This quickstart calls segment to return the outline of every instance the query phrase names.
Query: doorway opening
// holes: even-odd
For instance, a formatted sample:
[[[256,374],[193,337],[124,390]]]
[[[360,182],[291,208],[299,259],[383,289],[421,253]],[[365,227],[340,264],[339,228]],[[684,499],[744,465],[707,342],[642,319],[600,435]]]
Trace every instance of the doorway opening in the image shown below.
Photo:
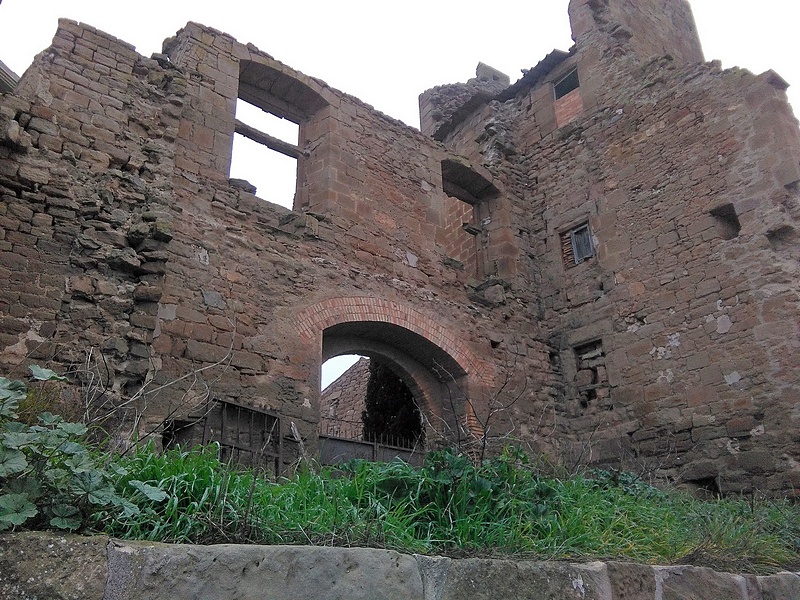
[[[345,355],[332,358],[323,365],[320,413],[320,435],[369,442],[400,448],[413,448],[424,444],[424,433],[423,418],[413,393],[396,371],[391,362],[378,356]]]
[[[421,413],[408,386],[393,371],[388,363],[379,359],[372,359],[369,366],[370,375],[366,389],[365,406],[362,416],[365,440],[405,448],[412,448],[424,442],[424,432]]]

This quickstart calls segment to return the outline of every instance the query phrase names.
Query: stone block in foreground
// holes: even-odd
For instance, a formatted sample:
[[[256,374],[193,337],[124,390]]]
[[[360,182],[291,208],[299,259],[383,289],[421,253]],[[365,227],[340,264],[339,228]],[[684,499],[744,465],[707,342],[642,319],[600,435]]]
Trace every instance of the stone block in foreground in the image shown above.
[[[768,576],[728,574],[691,566],[655,566],[610,562],[573,563],[521,560],[457,559],[401,554],[390,550],[289,546],[225,545],[208,546],[159,544],[113,540],[102,536],[88,538],[39,532],[0,535],[0,600],[148,600],[152,599],[215,600],[526,600],[530,599],[567,600],[800,600],[800,574],[786,572]]]

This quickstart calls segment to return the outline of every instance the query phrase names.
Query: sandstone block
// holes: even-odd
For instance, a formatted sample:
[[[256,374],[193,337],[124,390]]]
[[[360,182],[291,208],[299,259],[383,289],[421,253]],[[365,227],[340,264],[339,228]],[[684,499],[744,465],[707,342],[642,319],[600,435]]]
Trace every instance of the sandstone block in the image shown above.
[[[757,584],[764,600],[782,600],[788,598],[800,598],[800,574],[785,572],[770,576],[758,577]]]
[[[654,570],[651,566],[626,563],[609,562],[606,566],[612,592],[611,598],[623,600],[651,600],[656,597],[656,580]]]
[[[499,598],[551,598],[555,600],[608,600],[611,596],[611,587],[605,565],[600,563],[579,564],[557,563],[518,562],[502,560],[464,559],[449,562],[440,594],[432,597],[442,600],[495,600]]]
[[[749,436],[752,430],[756,425],[755,419],[751,416],[744,416],[731,419],[725,423],[729,437],[744,437]]]
[[[656,579],[662,592],[662,600],[681,600],[689,598],[712,598],[720,600],[743,600],[742,587],[743,582],[741,576],[724,573],[719,573],[706,568],[686,567],[655,567]]]
[[[318,547],[312,548],[281,546],[171,546],[115,542],[109,549],[110,574],[106,600],[133,598],[140,600],[160,600],[164,598],[180,598],[184,600],[253,600],[261,598],[290,598],[294,600],[398,600],[423,600],[423,588],[421,578],[414,559],[389,550],[349,549]]]
[[[186,354],[188,358],[199,361],[209,363],[216,363],[225,359],[229,353],[228,349],[223,347],[190,339],[186,344]]]
[[[0,536],[0,598],[46,598],[50,600],[103,600],[107,574],[106,556],[107,536],[83,537],[72,535],[55,535],[44,532],[28,532],[11,535]]]

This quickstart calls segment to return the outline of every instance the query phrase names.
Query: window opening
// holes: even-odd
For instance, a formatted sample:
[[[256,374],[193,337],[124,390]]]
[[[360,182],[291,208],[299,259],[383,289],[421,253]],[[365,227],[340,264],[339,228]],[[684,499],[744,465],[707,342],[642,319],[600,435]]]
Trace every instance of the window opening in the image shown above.
[[[561,246],[564,263],[568,267],[574,266],[586,260],[595,256],[595,250],[592,238],[591,230],[587,222],[561,233]]]
[[[738,237],[741,229],[741,225],[733,205],[729,203],[710,210],[710,214],[714,217],[717,231],[722,239],[729,240]]]
[[[560,99],[579,87],[579,81],[577,68],[571,71],[564,77],[554,84],[554,92],[556,100]]]
[[[454,159],[446,159],[441,162],[443,189],[446,195],[445,204],[445,236],[447,258],[467,267],[478,279],[484,276],[484,264],[488,235],[487,226],[492,223],[489,217],[479,221],[481,214],[486,212],[487,201],[494,199],[499,195],[499,191],[493,183],[464,163]]]
[[[257,188],[256,194],[261,198],[291,209],[293,206],[297,183],[297,159],[301,152],[297,146],[299,135],[299,126],[295,123],[264,110],[239,98],[236,105],[236,131],[234,138],[230,174],[231,178],[244,179]]]

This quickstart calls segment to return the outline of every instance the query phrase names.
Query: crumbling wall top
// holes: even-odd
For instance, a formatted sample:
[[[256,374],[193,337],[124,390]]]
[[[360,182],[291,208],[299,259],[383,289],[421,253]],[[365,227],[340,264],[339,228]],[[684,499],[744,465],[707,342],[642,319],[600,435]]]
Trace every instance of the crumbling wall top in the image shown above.
[[[698,32],[689,3],[685,0],[570,0],[569,11],[572,33],[578,50],[605,57],[634,56],[640,60],[647,60],[657,56],[669,55],[679,61],[689,63],[703,62],[704,58]]]

